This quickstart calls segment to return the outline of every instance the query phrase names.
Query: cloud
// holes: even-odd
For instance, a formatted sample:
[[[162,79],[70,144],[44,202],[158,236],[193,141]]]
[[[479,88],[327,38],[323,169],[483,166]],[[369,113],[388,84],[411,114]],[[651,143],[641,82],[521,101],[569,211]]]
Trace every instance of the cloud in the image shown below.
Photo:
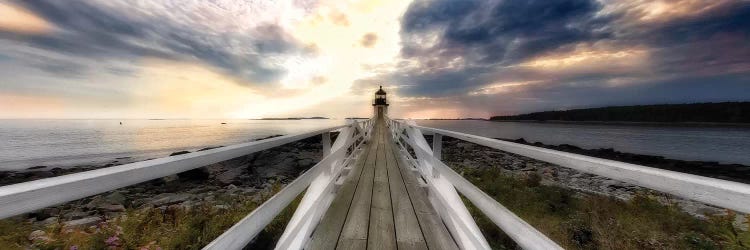
[[[329,14],[330,21],[331,20],[334,24],[342,26],[349,26],[350,24],[350,22],[346,14],[343,13],[338,11],[334,11]]]
[[[378,38],[376,34],[372,33],[368,33],[364,35],[361,40],[361,44],[363,47],[372,48],[376,43]]]
[[[659,98],[666,100],[720,100],[719,95],[736,101],[738,84],[750,74],[750,41],[750,2],[725,0],[718,1],[672,0],[659,1],[571,0],[536,1],[418,0],[412,3],[403,16],[401,26],[402,49],[400,61],[388,72],[382,72],[357,84],[372,82],[396,82],[410,87],[399,90],[401,95],[419,100],[451,100],[468,112],[476,114],[489,110],[496,113],[513,113],[575,106],[662,102]],[[696,97],[665,98],[684,89],[702,89],[709,83],[718,87],[711,93],[687,90]],[[646,90],[659,92],[640,93]]]
[[[169,2],[92,1],[77,0],[59,1],[28,0],[17,3],[55,25],[57,29],[52,33],[17,35],[0,35],[2,37],[23,41],[35,47],[67,54],[73,57],[83,57],[106,61],[150,57],[183,61],[196,61],[214,66],[249,83],[269,83],[277,81],[285,74],[285,70],[281,65],[287,55],[303,55],[309,53],[305,45],[300,44],[277,23],[264,21],[262,17],[258,17],[259,21],[251,23],[237,23],[230,19],[218,17],[225,15],[235,16],[238,22],[246,20],[247,15],[252,14],[253,9],[244,10],[240,2],[226,1],[215,3],[197,1]]]
[[[49,32],[52,30],[53,26],[43,19],[13,4],[0,2],[0,15],[3,17],[0,21],[0,31],[4,31],[25,34],[40,34]]]
[[[585,41],[596,41],[610,36],[607,24],[608,19],[595,15],[603,7],[595,0],[501,1],[462,1],[448,0],[430,1],[418,0],[411,4],[404,17],[402,27],[405,44],[403,52],[406,58],[428,59],[435,56],[442,60],[461,57],[470,64],[513,63],[558,47]],[[421,41],[428,40],[430,36],[437,36],[437,43],[424,45]]]

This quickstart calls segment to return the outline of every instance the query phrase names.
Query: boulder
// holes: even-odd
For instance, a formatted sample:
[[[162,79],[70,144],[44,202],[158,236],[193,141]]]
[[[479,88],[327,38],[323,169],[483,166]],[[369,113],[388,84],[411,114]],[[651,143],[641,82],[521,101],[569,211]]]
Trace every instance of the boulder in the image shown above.
[[[28,237],[29,240],[35,243],[40,242],[46,242],[50,240],[45,231],[41,230],[35,230],[30,233]]]
[[[69,220],[74,220],[83,218],[88,216],[92,213],[83,211],[77,210],[63,214],[63,218]]]
[[[125,207],[123,205],[119,204],[107,204],[109,205],[104,205],[99,207],[99,209],[110,212],[120,212],[125,211]]]
[[[230,184],[236,181],[237,177],[239,177],[242,173],[242,169],[240,168],[232,168],[216,176],[216,180],[220,183],[225,185]]]
[[[43,226],[47,226],[52,225],[59,222],[59,218],[57,217],[50,217],[40,222],[41,225]]]
[[[64,222],[63,225],[64,228],[75,228],[92,226],[102,221],[102,218],[98,216],[94,216],[96,217],[88,217],[80,219]]]
[[[149,202],[148,203],[158,207],[161,206],[169,205],[183,202],[188,200],[192,198],[193,196],[189,194],[183,193],[174,194],[176,193],[165,193],[156,196]]]
[[[116,191],[104,197],[105,200],[111,204],[117,204],[126,205],[127,199],[127,197],[121,193]]]

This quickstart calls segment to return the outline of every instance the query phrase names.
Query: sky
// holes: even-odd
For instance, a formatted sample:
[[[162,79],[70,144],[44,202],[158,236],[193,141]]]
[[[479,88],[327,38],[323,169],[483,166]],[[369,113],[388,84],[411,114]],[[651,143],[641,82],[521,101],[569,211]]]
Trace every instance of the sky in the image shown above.
[[[370,116],[373,94],[381,84],[388,93],[391,117],[414,118],[484,117],[541,111],[619,105],[737,101],[750,101],[750,1],[706,0],[430,0],[352,0],[276,0],[0,0],[0,118],[178,118],[211,119],[311,116],[343,118]]]

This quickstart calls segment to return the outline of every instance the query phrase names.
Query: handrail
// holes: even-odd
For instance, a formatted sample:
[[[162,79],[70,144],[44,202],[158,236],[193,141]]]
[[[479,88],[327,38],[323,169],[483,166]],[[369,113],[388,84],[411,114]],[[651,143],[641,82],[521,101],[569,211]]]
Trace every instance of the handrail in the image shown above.
[[[400,147],[405,151],[406,149],[399,139],[403,139],[416,153],[418,160],[415,166],[429,186],[431,191],[438,192],[431,182],[439,180],[444,180],[448,182],[458,191],[462,194],[478,208],[520,246],[525,249],[562,249],[560,246],[516,215],[451,169],[443,163],[432,152],[421,134],[415,129],[416,125],[410,125],[404,122],[396,121],[392,121],[392,130]],[[403,157],[411,158],[411,155],[404,153]],[[404,129],[409,137],[406,137],[402,132]],[[421,169],[418,165],[422,165]]]
[[[712,205],[726,208],[745,213],[750,213],[750,185],[741,183],[689,174],[638,165],[553,150],[473,135],[452,131],[415,125],[411,126],[418,129],[448,136],[496,149],[532,158],[587,173],[598,175],[667,193]]]
[[[303,191],[308,188],[313,181],[332,164],[341,159],[341,154],[346,152],[346,150],[356,142],[363,135],[360,135],[350,140],[346,140],[344,144],[333,151],[309,170],[301,175],[257,208],[203,248],[205,250],[209,250],[242,249],[259,233],[286,207]],[[349,134],[343,136],[352,136]]]
[[[239,144],[202,151],[150,160],[55,177],[43,179],[0,187],[0,219],[5,218],[50,206],[127,186],[205,166],[271,148],[333,130],[353,126],[353,124],[335,126],[303,133],[283,136],[257,141]]]

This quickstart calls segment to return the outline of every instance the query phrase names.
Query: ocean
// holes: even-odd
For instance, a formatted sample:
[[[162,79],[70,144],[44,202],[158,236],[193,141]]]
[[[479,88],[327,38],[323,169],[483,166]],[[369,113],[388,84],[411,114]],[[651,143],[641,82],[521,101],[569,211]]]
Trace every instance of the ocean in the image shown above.
[[[589,149],[604,148],[613,148],[618,151],[630,153],[661,156],[679,160],[712,161],[727,163],[750,165],[750,127],[688,127],[666,126],[570,124],[550,123],[509,122],[498,122],[475,120],[425,120],[416,122],[423,126],[447,129],[482,136],[496,138],[514,139],[523,138],[530,142],[541,142],[547,144],[569,144]]]
[[[63,167],[109,163],[119,158],[123,161],[135,161],[167,156],[173,152],[185,150],[192,151],[207,147],[232,145],[278,134],[291,134],[344,124],[344,120],[325,120],[0,120],[0,170],[15,170],[38,166]],[[681,160],[712,161],[750,165],[750,128],[683,127],[562,124],[474,121],[468,120],[439,121],[431,120],[417,120],[420,125],[453,130],[487,137],[517,139],[524,138],[528,141],[538,141],[547,144],[570,144],[586,148],[609,148],[630,153],[658,155]]]
[[[119,158],[129,157],[121,161],[143,160],[167,156],[173,152],[185,150],[192,151],[207,147],[223,146],[247,142],[272,135],[297,133],[345,124],[345,120],[0,120],[0,170],[17,170],[36,166],[65,167],[107,163]]]

